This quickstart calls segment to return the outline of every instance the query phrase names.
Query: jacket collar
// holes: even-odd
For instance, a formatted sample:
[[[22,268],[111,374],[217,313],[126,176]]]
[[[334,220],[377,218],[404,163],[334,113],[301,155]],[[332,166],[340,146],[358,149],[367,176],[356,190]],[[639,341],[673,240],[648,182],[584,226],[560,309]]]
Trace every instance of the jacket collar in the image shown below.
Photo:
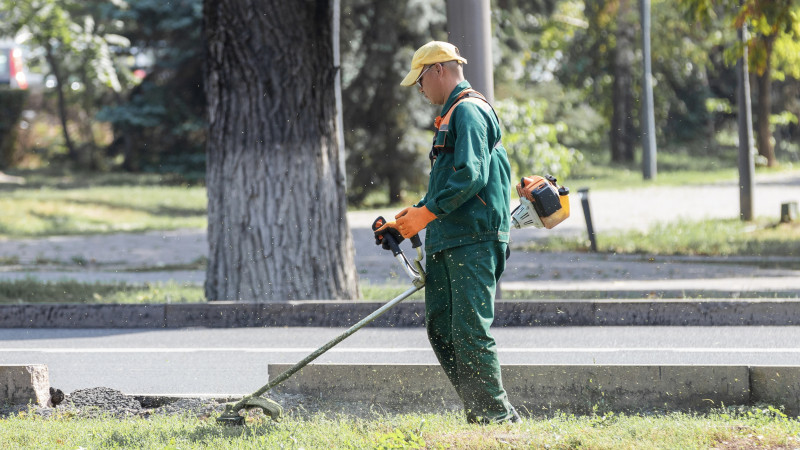
[[[466,79],[457,85],[450,94],[442,109],[441,114],[443,116],[453,104],[461,93],[466,89],[471,88],[470,84]]]

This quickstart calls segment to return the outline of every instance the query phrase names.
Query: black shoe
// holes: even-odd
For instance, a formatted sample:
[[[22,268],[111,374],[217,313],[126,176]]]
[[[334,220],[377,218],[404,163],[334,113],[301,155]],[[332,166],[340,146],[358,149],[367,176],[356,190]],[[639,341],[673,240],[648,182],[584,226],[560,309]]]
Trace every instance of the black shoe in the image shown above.
[[[510,414],[502,418],[498,419],[491,419],[487,417],[473,415],[471,414],[467,414],[467,422],[470,424],[477,424],[484,425],[502,423],[518,423],[523,422],[521,418],[513,407],[511,408]]]
[[[502,423],[506,422],[515,423],[521,423],[522,421],[521,417],[519,415],[515,409],[515,408],[511,407],[511,415],[510,415],[503,419],[495,421],[497,422],[495,423]]]

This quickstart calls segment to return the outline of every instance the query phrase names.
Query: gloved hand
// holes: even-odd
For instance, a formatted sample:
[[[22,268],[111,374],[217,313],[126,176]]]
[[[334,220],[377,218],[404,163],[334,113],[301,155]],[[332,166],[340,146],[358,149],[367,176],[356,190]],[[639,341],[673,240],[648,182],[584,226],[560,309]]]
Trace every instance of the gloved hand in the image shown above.
[[[396,227],[404,238],[409,238],[417,234],[429,224],[432,220],[436,219],[436,215],[430,212],[426,206],[420,207],[407,207],[395,216],[396,222]]]
[[[391,249],[386,239],[384,239],[384,234],[390,234],[395,240],[399,245],[404,239],[396,227],[396,222],[392,221],[386,223],[376,230],[374,232],[376,245],[381,245],[384,250],[391,250]]]

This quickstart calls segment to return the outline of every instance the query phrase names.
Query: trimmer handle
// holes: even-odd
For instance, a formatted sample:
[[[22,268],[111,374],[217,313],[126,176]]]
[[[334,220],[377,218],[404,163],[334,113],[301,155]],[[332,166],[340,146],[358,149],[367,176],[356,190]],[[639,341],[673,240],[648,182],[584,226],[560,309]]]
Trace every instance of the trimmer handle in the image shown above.
[[[376,234],[376,244],[381,245],[386,249],[391,250],[394,256],[401,254],[403,253],[398,244],[404,240],[398,229],[388,227],[380,234]],[[381,215],[372,223],[372,230],[376,231],[386,223],[386,221]],[[416,234],[409,239],[412,243],[412,248],[417,248],[422,246],[421,240],[418,234]]]

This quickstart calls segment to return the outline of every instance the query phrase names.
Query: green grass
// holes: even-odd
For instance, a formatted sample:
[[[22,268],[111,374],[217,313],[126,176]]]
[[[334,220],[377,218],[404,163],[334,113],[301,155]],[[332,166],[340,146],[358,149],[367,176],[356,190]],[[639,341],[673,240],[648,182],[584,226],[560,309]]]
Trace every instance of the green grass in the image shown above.
[[[608,413],[604,415],[580,416],[557,414],[552,417],[527,419],[524,423],[483,426],[467,425],[460,413],[430,414],[379,415],[367,418],[318,413],[306,418],[290,417],[277,424],[261,418],[249,419],[245,428],[217,426],[213,418],[153,416],[148,419],[78,418],[66,414],[45,419],[29,415],[0,419],[0,440],[6,448],[37,449],[43,448],[142,449],[263,449],[267,448],[346,449],[419,449],[587,448],[632,449],[795,448],[800,444],[800,422],[787,417],[773,408],[730,408],[707,414],[674,413],[650,415],[629,415]]]
[[[598,250],[602,252],[625,254],[692,255],[718,256],[756,256],[760,257],[777,256],[800,257],[800,223],[779,224],[767,219],[760,219],[751,223],[743,222],[737,219],[714,219],[701,221],[682,221],[657,225],[645,232],[635,230],[601,233],[596,234]],[[548,251],[586,251],[589,245],[585,237],[573,238],[554,237],[522,246],[525,250]]]
[[[56,235],[79,235],[121,232],[139,232],[185,228],[205,228],[207,221],[206,192],[204,187],[157,186],[103,186],[69,189],[46,187],[35,189],[18,189],[2,192],[0,196],[0,237],[10,238],[37,237]]]
[[[60,174],[37,171],[13,173],[27,178],[26,185],[0,185],[0,238],[41,237],[59,235],[81,235],[123,232],[139,232],[185,228],[204,229],[207,224],[207,199],[205,187],[178,184],[176,180],[151,174]],[[670,165],[674,170],[659,172],[656,181],[644,181],[638,168],[596,164],[584,166],[572,176],[559,181],[575,191],[580,188],[603,189],[632,188],[656,185],[694,185],[737,180],[736,168],[714,166],[710,161],[693,168],[691,159],[684,156],[665,154],[662,159],[677,161]],[[405,201],[399,207],[418,200],[420,194],[407,193]],[[367,204],[377,204],[384,194],[375,192]]]
[[[363,301],[372,301],[387,302],[403,293],[411,287],[410,285],[376,285],[368,283],[362,283],[360,287]],[[424,301],[424,291],[418,291],[410,296],[406,301]]]
[[[74,281],[65,281],[43,282],[32,277],[24,280],[0,281],[0,304],[41,303],[65,303],[98,304],[118,303],[129,304],[164,303],[205,303],[204,287],[196,285],[184,285],[172,282],[166,283],[149,283],[144,285],[123,283],[85,283]],[[387,302],[406,291],[410,286],[396,285],[373,285],[365,282],[361,287],[363,301]],[[424,293],[420,291],[412,295],[407,301],[424,301]]]
[[[738,181],[737,148],[726,146],[713,150],[703,148],[701,143],[676,145],[669,148],[659,147],[657,154],[657,174],[654,180],[644,180],[640,161],[623,165],[609,163],[608,149],[604,148],[586,154],[585,162],[574,168],[572,174],[559,182],[575,190],[585,187],[592,189],[624,189],[653,186],[699,185]],[[773,168],[757,167],[756,174],[771,174],[796,170],[789,164],[784,167]]]
[[[84,283],[73,281],[41,282],[35,279],[30,278],[25,280],[0,281],[0,304],[39,303],[123,304],[168,303],[192,303],[205,302],[203,287],[191,285],[186,286],[175,283],[154,283],[142,285],[135,285],[123,283]]]
[[[559,180],[559,184],[563,184],[569,187],[574,192],[582,188],[594,190],[628,189],[653,186],[671,186],[711,184],[738,180],[738,174],[736,169],[722,169],[714,171],[686,171],[658,173],[654,180],[644,180],[641,170],[632,169],[621,167],[595,167],[582,173]]]

